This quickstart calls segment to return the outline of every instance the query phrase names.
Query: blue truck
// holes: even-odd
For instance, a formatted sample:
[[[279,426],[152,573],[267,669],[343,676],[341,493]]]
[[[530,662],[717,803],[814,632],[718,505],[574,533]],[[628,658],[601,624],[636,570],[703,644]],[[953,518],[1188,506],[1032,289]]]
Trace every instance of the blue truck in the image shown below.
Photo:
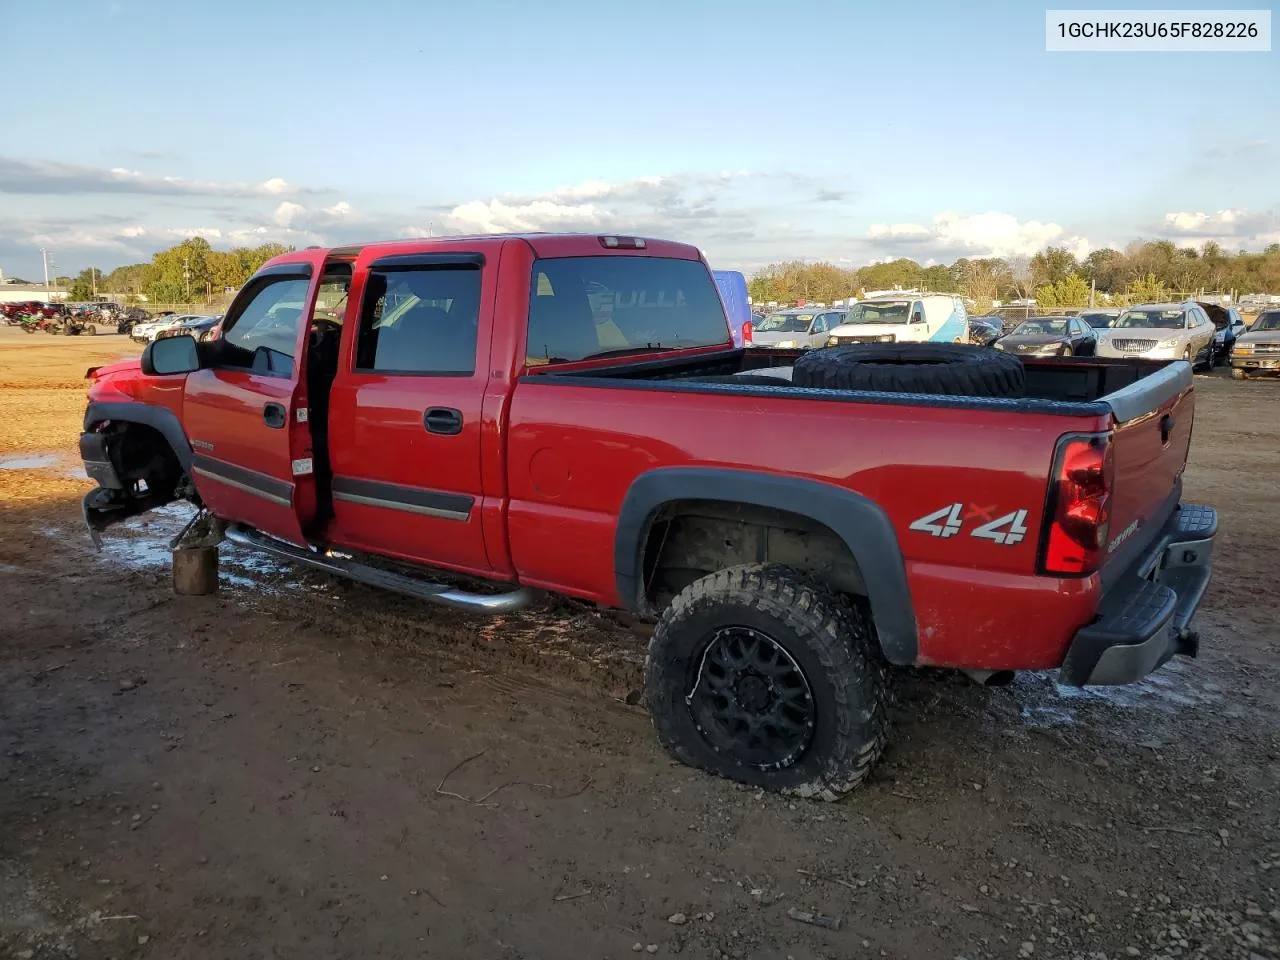
[[[730,325],[735,346],[742,347],[744,342],[744,325],[751,321],[752,314],[746,278],[742,273],[734,271],[712,271],[715,282],[726,310]]]

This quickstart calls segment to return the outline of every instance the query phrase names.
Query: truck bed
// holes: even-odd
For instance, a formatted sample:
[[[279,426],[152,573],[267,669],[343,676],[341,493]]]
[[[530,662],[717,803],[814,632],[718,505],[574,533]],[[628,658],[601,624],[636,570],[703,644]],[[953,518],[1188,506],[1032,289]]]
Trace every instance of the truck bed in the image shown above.
[[[1191,371],[1186,363],[1082,358],[1032,360],[1026,363],[1026,391],[1020,398],[998,398],[813,389],[737,375],[792,364],[800,352],[753,349],[619,362],[559,372],[553,366],[521,377],[513,392],[507,450],[511,558],[523,582],[612,604],[629,604],[630,578],[613,579],[620,567],[610,532],[639,478],[653,471],[705,472],[723,477],[698,496],[732,498],[734,477],[743,472],[808,482],[811,495],[835,487],[875,504],[887,519],[900,548],[921,638],[914,663],[978,666],[1015,663],[1020,670],[1058,666],[1074,633],[1093,616],[1100,587],[1130,566],[1160,536],[1179,500],[1194,411]],[[1047,576],[1038,572],[1052,471],[1061,440],[1082,434],[1113,437],[1115,488],[1102,572],[1081,578]],[[928,524],[958,504],[961,515],[1019,516],[1027,532],[1004,546],[969,535],[952,536]],[[1028,635],[1025,605],[1007,602],[1013,594],[1026,599],[1043,625]]]
[[[740,375],[793,365],[801,350],[738,349],[709,356],[658,359],[559,372],[552,366],[530,376],[566,378],[578,384],[711,393],[759,394],[763,396],[817,398],[849,402],[983,408],[1084,416],[1112,414],[1120,424],[1155,409],[1191,384],[1191,370],[1171,361],[1077,357],[1025,359],[1026,391],[1020,398],[995,398],[828,390],[798,387],[781,378],[776,385],[742,379]]]

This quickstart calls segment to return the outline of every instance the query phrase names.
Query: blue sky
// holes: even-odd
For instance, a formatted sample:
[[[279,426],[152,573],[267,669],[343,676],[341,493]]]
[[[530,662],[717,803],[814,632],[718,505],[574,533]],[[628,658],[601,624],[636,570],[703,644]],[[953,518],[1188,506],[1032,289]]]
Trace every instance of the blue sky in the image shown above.
[[[696,242],[717,266],[752,268],[778,259],[817,258],[856,263],[900,255],[946,262],[960,255],[1017,255],[1060,242],[1079,250],[1159,236],[1257,248],[1280,237],[1280,54],[1052,54],[1044,52],[1045,8],[1024,3],[670,2],[645,3],[373,0],[357,5],[287,0],[196,5],[148,0],[5,4],[5,33],[40,44],[72,38],[80,52],[4,88],[0,126],[0,267],[9,275],[39,275],[39,246],[51,247],[60,273],[132,262],[195,232],[221,247],[272,240],[301,244],[505,229],[629,230]]]

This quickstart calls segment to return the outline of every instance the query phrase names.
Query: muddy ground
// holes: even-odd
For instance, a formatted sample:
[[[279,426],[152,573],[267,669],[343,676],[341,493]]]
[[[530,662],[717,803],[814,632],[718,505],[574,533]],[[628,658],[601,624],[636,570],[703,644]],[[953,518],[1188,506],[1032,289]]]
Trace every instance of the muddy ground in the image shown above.
[[[1201,613],[1202,659],[1175,663],[1135,688],[1079,693],[1034,674],[994,691],[948,674],[902,674],[892,747],[871,783],[840,805],[791,802],[672,765],[656,746],[645,713],[627,702],[640,683],[644,628],[569,602],[551,603],[501,622],[481,621],[226,551],[219,596],[179,599],[170,594],[163,542],[188,516],[177,506],[117,534],[98,556],[79,527],[78,496],[88,487],[75,462],[85,366],[137,350],[121,337],[59,340],[0,328],[0,956],[23,958],[617,958],[647,954],[745,958],[1277,957],[1280,953],[1280,708],[1274,551],[1280,529],[1280,385],[1201,377],[1187,497],[1215,505],[1222,515],[1215,580]],[[790,908],[837,918],[838,930],[799,922]]]

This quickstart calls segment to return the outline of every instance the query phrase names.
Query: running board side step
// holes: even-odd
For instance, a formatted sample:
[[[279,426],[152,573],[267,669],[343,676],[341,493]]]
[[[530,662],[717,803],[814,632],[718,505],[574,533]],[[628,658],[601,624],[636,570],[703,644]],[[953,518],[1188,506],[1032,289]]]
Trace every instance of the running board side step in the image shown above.
[[[225,532],[226,539],[238,545],[267,553],[279,558],[337,575],[372,586],[470,612],[492,614],[508,613],[526,607],[538,594],[529,588],[520,588],[506,593],[490,594],[470,593],[448,586],[373,567],[365,564],[301,548],[241,525],[232,525]]]

